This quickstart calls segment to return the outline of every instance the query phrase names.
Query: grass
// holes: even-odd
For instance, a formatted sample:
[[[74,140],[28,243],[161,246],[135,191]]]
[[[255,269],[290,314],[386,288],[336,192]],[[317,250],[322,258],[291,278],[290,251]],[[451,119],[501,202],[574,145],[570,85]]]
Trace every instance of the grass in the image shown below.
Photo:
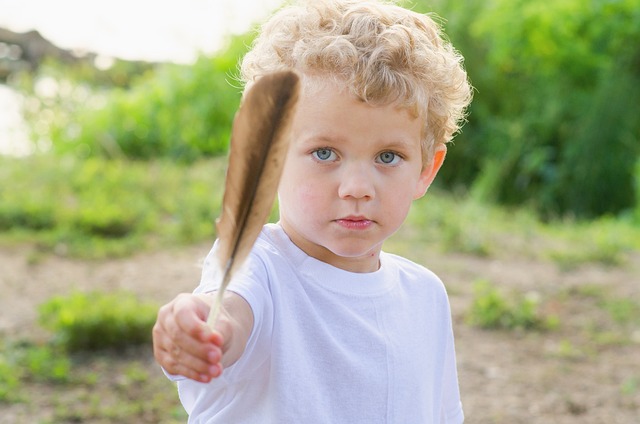
[[[184,422],[186,417],[175,395],[175,390],[157,368],[149,366],[150,334],[158,306],[139,303],[128,292],[108,293],[88,293],[73,293],[68,296],[57,296],[42,304],[39,310],[39,320],[51,333],[51,338],[40,342],[0,340],[0,404],[22,404],[25,408],[44,407],[51,411],[50,418],[38,422],[49,423],[71,422],[172,423]]]
[[[0,179],[11,183],[0,185],[0,243],[6,245],[25,242],[36,244],[42,251],[83,258],[98,258],[122,256],[153,246],[158,247],[196,242],[213,236],[213,224],[221,199],[220,183],[223,179],[224,166],[222,161],[205,161],[189,166],[180,166],[168,161],[157,161],[150,163],[93,159],[82,161],[41,156],[21,159],[0,158]]]
[[[38,424],[83,422],[98,423],[147,423],[176,424],[186,422],[187,417],[178,400],[174,386],[153,366],[149,362],[149,348],[146,346],[127,350],[116,355],[108,351],[100,353],[67,355],[58,353],[54,361],[67,361],[72,365],[65,380],[60,381],[46,380],[40,377],[36,378],[30,371],[21,371],[21,380],[12,387],[10,397],[0,398],[0,411],[3,406],[18,406],[17,411],[24,411],[23,420],[6,422],[37,422],[30,419],[33,415],[39,417]],[[13,346],[11,351],[19,353],[26,348]],[[0,380],[3,376],[3,371],[0,366]],[[28,351],[41,348],[27,347]],[[42,414],[41,410],[48,410],[48,414]]]
[[[402,237],[418,242],[426,242],[437,246],[446,253],[462,253],[486,258],[512,254],[537,260],[550,260],[563,270],[570,271],[586,264],[594,263],[609,266],[621,266],[628,261],[630,253],[640,250],[640,225],[631,218],[619,219],[607,217],[591,221],[576,221],[568,219],[545,222],[537,218],[534,213],[526,208],[507,208],[480,202],[468,196],[447,193],[437,189],[431,189],[425,198],[415,202],[407,221],[408,231],[402,232]]]
[[[47,344],[38,344],[30,342],[14,343],[3,339],[0,343],[2,350],[0,354],[0,402],[21,402],[25,400],[28,394],[22,390],[24,383],[42,383],[56,385],[63,385],[71,381],[71,361],[62,350],[57,347]]]
[[[638,226],[629,221],[607,217],[588,222],[577,222],[565,221],[555,222],[543,228],[547,236],[564,242],[548,249],[545,254],[563,270],[570,271],[584,263],[596,263],[608,266],[617,266],[626,263],[628,251],[637,250],[640,246],[640,242],[638,237],[640,233]]]
[[[82,258],[98,258],[124,256],[143,249],[182,245],[212,238],[215,234],[214,223],[220,208],[226,162],[224,158],[204,160],[188,165],[162,160],[147,162],[95,159],[82,160],[47,156],[34,156],[20,159],[0,157],[0,180],[10,182],[0,186],[0,244],[31,243],[37,245],[41,251]],[[445,252],[491,257],[503,252],[512,252],[538,259],[550,259],[563,269],[568,270],[592,262],[614,266],[626,263],[628,252],[640,249],[640,227],[629,221],[608,218],[590,222],[556,221],[544,224],[525,208],[507,209],[478,202],[469,197],[443,192],[434,187],[424,199],[415,202],[406,225],[412,229],[402,235],[414,241],[436,244]]]

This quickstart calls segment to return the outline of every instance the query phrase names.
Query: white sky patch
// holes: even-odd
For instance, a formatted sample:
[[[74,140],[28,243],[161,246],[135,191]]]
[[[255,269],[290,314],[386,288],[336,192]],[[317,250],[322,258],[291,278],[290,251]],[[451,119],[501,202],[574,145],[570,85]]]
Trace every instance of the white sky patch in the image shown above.
[[[38,31],[47,39],[59,47],[80,52],[93,52],[105,57],[97,64],[109,65],[109,57],[116,57],[128,60],[169,61],[180,63],[192,63],[200,53],[209,54],[216,52],[221,46],[226,34],[245,32],[254,22],[261,22],[281,4],[283,0],[111,0],[107,1],[75,0],[0,0],[0,26],[16,32]],[[20,114],[20,96],[8,87],[0,85],[0,154],[23,155],[31,151],[24,122]]]
[[[60,47],[80,51],[92,51],[100,54],[128,59],[159,61],[192,62],[199,52],[212,53],[219,48],[225,34],[230,32],[239,33],[247,30],[251,23],[263,21],[283,0],[113,0],[100,2],[84,0],[0,0],[0,26],[18,32],[36,29],[46,38]]]

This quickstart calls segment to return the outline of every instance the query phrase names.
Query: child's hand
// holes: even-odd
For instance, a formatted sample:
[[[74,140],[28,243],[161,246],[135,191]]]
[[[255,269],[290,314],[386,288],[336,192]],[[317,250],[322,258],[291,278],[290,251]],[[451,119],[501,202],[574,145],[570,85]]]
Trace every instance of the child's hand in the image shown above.
[[[212,297],[205,295],[181,294],[160,309],[153,330],[153,341],[154,355],[158,363],[170,374],[183,376],[201,382],[207,382],[221,374],[225,331],[230,329],[226,326],[221,326],[224,331],[213,331],[206,323],[207,318],[210,308]]]

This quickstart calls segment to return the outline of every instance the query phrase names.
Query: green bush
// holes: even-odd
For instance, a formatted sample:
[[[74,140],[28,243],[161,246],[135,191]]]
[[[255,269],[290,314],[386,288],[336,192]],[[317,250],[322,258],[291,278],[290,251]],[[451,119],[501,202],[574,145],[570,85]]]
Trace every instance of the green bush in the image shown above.
[[[39,319],[42,326],[54,333],[56,343],[71,352],[79,351],[109,349],[123,349],[129,346],[149,343],[151,339],[151,330],[156,318],[158,305],[152,303],[139,301],[134,295],[128,292],[108,293],[93,292],[87,293],[76,292],[66,296],[57,296],[42,304],[39,309]]]
[[[635,177],[635,189],[636,197],[638,200],[635,207],[634,211],[630,214],[632,219],[638,224],[640,224],[640,159],[636,162]]]
[[[97,156],[112,158],[145,159],[164,157],[190,163],[198,158],[223,154],[227,149],[232,121],[240,100],[240,83],[235,80],[237,62],[246,50],[251,36],[238,36],[231,39],[228,49],[214,56],[200,56],[194,65],[162,64],[131,81],[128,85],[114,88],[97,88],[86,83],[81,84],[56,73],[52,76],[42,75],[35,79],[34,97],[27,105],[27,116],[38,139],[50,140],[52,150],[58,154],[71,154],[78,157]],[[37,86],[48,79],[53,93],[39,91]]]
[[[633,169],[640,155],[640,67],[640,0],[597,1],[567,0],[552,3],[542,0],[495,0],[485,1],[442,0],[433,2],[418,2],[423,10],[433,10],[446,18],[445,31],[464,56],[471,81],[477,90],[467,124],[448,153],[449,166],[444,166],[439,179],[449,186],[463,185],[472,188],[479,197],[508,204],[530,204],[545,217],[567,215],[587,218],[631,209],[638,199],[633,189]]]
[[[550,328],[555,325],[553,318],[543,318],[538,311],[538,300],[531,296],[525,296],[513,301],[508,300],[497,288],[487,281],[477,281],[474,286],[474,299],[467,317],[468,322],[472,325],[488,329],[508,329],[538,330]]]

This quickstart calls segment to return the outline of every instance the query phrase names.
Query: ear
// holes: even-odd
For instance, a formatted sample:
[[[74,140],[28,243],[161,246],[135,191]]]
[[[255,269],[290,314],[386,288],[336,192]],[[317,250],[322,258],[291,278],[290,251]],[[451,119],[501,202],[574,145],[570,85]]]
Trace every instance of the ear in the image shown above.
[[[447,148],[445,144],[438,144],[435,149],[433,156],[429,164],[426,165],[422,171],[416,186],[413,199],[415,200],[421,198],[425,193],[434,180],[444,161],[447,152]]]

